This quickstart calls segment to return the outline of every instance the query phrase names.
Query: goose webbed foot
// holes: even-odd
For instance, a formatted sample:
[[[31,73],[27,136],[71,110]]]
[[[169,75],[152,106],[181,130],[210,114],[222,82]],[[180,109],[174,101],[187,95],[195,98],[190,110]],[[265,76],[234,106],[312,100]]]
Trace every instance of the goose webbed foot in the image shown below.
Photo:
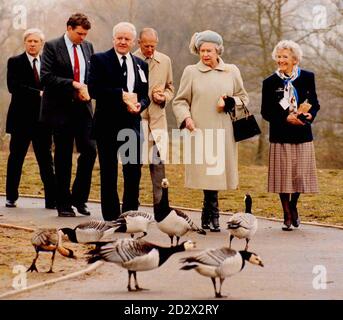
[[[217,291],[215,297],[218,298],[223,298],[228,297],[226,295],[222,295],[219,291],[217,294]]]
[[[38,272],[38,270],[34,262],[27,270],[26,272],[31,272],[35,271]]]

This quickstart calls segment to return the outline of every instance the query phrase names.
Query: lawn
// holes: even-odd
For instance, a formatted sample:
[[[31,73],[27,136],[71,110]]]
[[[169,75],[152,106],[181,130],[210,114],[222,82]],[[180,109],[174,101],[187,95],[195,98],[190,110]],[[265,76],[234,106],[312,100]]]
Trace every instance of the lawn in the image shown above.
[[[282,218],[281,209],[277,194],[266,193],[267,177],[267,167],[248,164],[252,156],[244,147],[244,143],[240,147],[239,169],[240,183],[238,190],[224,191],[219,192],[219,201],[220,210],[226,212],[236,212],[244,209],[243,195],[248,192],[253,196],[253,212],[259,216],[278,218]],[[301,195],[299,205],[299,211],[303,222],[304,221],[332,224],[343,226],[343,170],[333,169],[319,169],[318,173],[320,189],[320,193],[313,195]],[[168,164],[166,168],[166,175],[170,182],[169,197],[171,205],[197,209],[202,208],[202,191],[184,188],[184,168],[182,164]],[[25,160],[19,193],[23,194],[39,196],[44,195],[37,164],[33,153],[29,152]],[[140,188],[140,201],[142,205],[152,203],[152,190],[148,166],[144,164]],[[99,200],[100,194],[99,164],[97,160],[94,169],[90,199]],[[6,162],[8,154],[4,152],[0,152],[0,193],[5,193]],[[122,192],[122,175],[120,175],[119,182],[120,195]],[[73,158],[75,164],[77,155]]]

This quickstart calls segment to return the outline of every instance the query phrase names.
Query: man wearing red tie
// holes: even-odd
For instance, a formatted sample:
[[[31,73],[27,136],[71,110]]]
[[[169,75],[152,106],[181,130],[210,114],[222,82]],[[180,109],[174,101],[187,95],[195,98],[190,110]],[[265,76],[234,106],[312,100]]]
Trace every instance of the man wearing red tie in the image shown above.
[[[76,216],[72,206],[76,208],[78,212],[84,215],[90,215],[87,205],[91,184],[92,172],[96,156],[96,148],[95,141],[91,139],[92,115],[92,107],[87,88],[87,80],[89,68],[90,58],[94,51],[91,43],[85,40],[91,25],[88,19],[84,14],[76,13],[71,16],[67,22],[67,32],[61,37],[50,41],[46,43],[43,50],[41,70],[41,81],[44,87],[41,115],[42,120],[53,128],[53,134],[55,146],[55,154],[54,158],[57,186],[57,205],[58,215],[64,217]],[[70,191],[72,167],[72,159],[74,140],[79,154],[77,165],[76,176]]]
[[[48,128],[38,121],[40,108],[42,89],[39,76],[39,71],[41,62],[39,54],[43,46],[44,40],[44,35],[40,29],[33,28],[24,31],[24,40],[25,52],[17,56],[12,57],[8,59],[7,80],[8,89],[12,96],[7,116],[6,128],[6,132],[11,134],[10,147],[10,152],[7,165],[6,188],[6,207],[12,208],[16,206],[16,202],[19,196],[18,191],[24,160],[31,142],[39,167],[41,179],[44,185],[45,197],[45,208],[50,209],[55,209],[55,181],[52,157],[51,153],[52,137],[51,132]]]

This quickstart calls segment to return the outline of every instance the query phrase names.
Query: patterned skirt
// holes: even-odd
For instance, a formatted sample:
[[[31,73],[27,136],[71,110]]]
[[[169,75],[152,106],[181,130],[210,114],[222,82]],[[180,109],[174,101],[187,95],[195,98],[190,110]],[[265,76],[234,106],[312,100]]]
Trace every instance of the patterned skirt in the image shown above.
[[[314,146],[313,142],[308,142],[297,144],[279,143],[270,143],[269,158],[268,185],[268,192],[277,193],[293,193],[297,192],[302,193],[315,193],[319,192],[317,179],[315,155]]]

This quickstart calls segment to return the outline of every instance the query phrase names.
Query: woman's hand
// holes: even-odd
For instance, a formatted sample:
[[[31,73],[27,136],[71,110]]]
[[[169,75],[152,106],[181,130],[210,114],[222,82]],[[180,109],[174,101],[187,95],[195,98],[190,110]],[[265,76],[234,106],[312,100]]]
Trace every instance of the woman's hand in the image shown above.
[[[189,117],[185,119],[185,128],[186,128],[192,132],[192,131],[196,130],[194,122],[191,117]]]
[[[296,125],[301,126],[305,125],[302,121],[297,118],[297,114],[293,113],[288,115],[286,121],[287,119],[287,122],[293,125]]]

